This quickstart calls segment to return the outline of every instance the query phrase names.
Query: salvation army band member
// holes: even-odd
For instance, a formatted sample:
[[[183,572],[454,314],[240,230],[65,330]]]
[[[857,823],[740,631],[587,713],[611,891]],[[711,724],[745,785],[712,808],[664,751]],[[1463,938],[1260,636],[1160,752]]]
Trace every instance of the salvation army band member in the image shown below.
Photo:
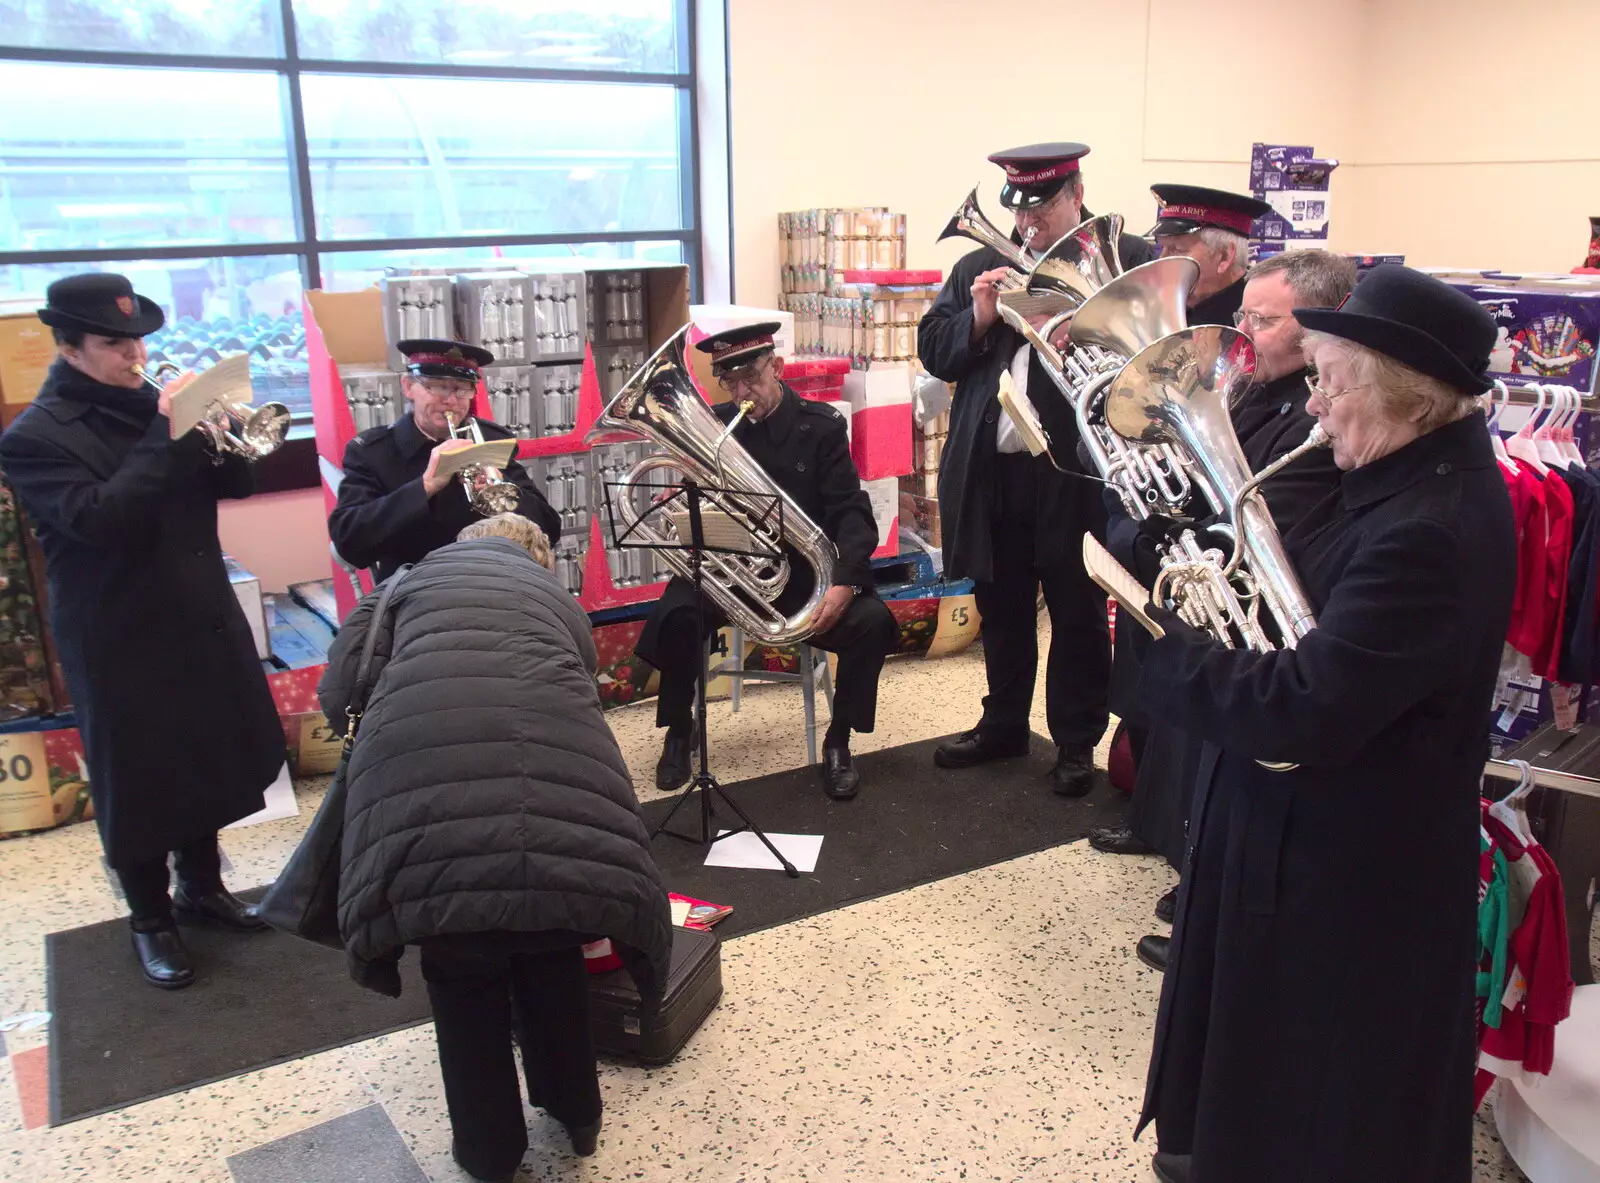
[[[1160,1177],[1218,1183],[1295,1180],[1299,1183],[1467,1183],[1472,1178],[1479,787],[1489,749],[1486,724],[1517,578],[1515,524],[1480,405],[1496,326],[1477,302],[1439,281],[1400,266],[1372,270],[1339,309],[1294,309],[1315,360],[1307,407],[1329,435],[1342,481],[1284,540],[1318,620],[1295,648],[1263,653],[1228,648],[1157,610],[1166,634],[1147,648],[1139,690],[1148,711],[1206,742],[1192,807],[1190,842],[1140,1125],[1157,1121]],[[1289,771],[1270,771],[1256,761],[1295,762]]]
[[[1162,257],[1186,256],[1200,266],[1200,278],[1188,296],[1188,325],[1230,325],[1241,304],[1250,257],[1249,242],[1253,222],[1273,209],[1269,204],[1253,197],[1199,186],[1163,183],[1151,188],[1160,205],[1157,223],[1150,232]]]
[[[340,556],[357,568],[370,568],[381,582],[400,567],[454,541],[460,530],[478,518],[459,479],[437,473],[441,457],[467,443],[452,436],[451,419],[459,427],[472,416],[472,402],[484,367],[493,362],[493,353],[476,346],[452,341],[417,339],[397,343],[408,364],[400,382],[412,413],[390,426],[373,428],[357,435],[346,447],[337,504],[328,521],[330,537]],[[522,494],[515,511],[538,524],[552,544],[559,538],[561,521],[520,463],[508,463],[502,476]],[[515,438],[514,432],[481,418],[476,422],[485,441]]]
[[[217,500],[247,497],[254,488],[249,462],[233,454],[214,459],[199,431],[170,439],[169,400],[185,377],[157,392],[135,370],[147,361],[143,337],[162,327],[163,311],[119,274],[86,274],[50,284],[40,319],[51,328],[59,352],[34,402],[0,438],[0,463],[37,530],[47,567],[51,623],[85,750],[95,814],[107,863],[117,873],[130,914],[133,944],[146,979],[163,989],[187,986],[196,976],[174,919],[241,930],[262,929],[262,921],[222,886],[218,830],[259,810],[285,758],[285,738],[248,623],[232,589],[217,536]],[[177,894],[169,896],[168,852],[175,855]]]
[[[1046,457],[1032,457],[997,399],[1001,374],[1009,371],[1018,390],[1029,395],[1059,457],[1076,459],[1077,419],[1019,333],[1001,321],[997,297],[1009,269],[1000,253],[986,247],[962,257],[918,329],[918,356],[931,375],[955,384],[949,436],[941,458],[938,493],[944,532],[944,567],[953,578],[972,577],[983,628],[988,692],[978,726],[938,748],[934,760],[943,767],[963,767],[1026,753],[1038,655],[1037,596],[1042,583],[1052,627],[1046,682],[1048,729],[1059,753],[1051,776],[1056,793],[1084,796],[1093,786],[1093,751],[1108,722],[1107,689],[1111,660],[1104,594],[1083,570],[1080,539],[1087,530],[1100,534],[1104,521],[1099,481],[1060,473]],[[1047,143],[1009,150],[988,158],[1006,171],[1000,202],[1015,214],[1019,245],[1032,230],[1031,251],[1041,254],[1091,213],[1084,206],[1080,160],[1090,150],[1080,143]],[[1123,234],[1117,248],[1124,268],[1150,261],[1151,249],[1143,240]]]
[[[804,643],[838,654],[832,717],[826,732],[821,772],[827,794],[838,801],[855,797],[860,786],[849,750],[850,731],[869,733],[874,729],[878,682],[884,660],[897,641],[898,629],[890,611],[875,594],[870,561],[879,539],[871,505],[851,456],[844,419],[826,403],[803,399],[782,381],[783,362],[775,353],[774,336],[781,325],[770,322],[728,330],[705,338],[696,348],[711,355],[713,374],[732,399],[711,409],[725,422],[732,420],[742,400],[755,404],[732,436],[825,534],[838,551],[813,634]],[[648,620],[637,646],[638,655],[661,671],[656,725],[668,729],[655,779],[659,790],[676,788],[688,780],[698,670],[710,632],[727,623],[724,615],[709,598],[705,604],[707,636],[696,635],[695,590],[689,580],[674,576]],[[789,582],[774,604],[779,611],[790,611],[807,600],[814,589],[811,565],[791,554]]]
[[[1250,470],[1259,472],[1305,441],[1316,420],[1306,407],[1304,330],[1294,316],[1295,308],[1334,308],[1349,295],[1356,281],[1356,266],[1344,257],[1322,250],[1295,250],[1268,257],[1250,268],[1235,325],[1250,338],[1257,357],[1253,383],[1229,413]],[[1090,845],[1107,853],[1161,853],[1177,871],[1182,869],[1192,792],[1201,743],[1164,721],[1140,719],[1136,698],[1138,654],[1143,652],[1149,635],[1131,619],[1126,646],[1119,626],[1119,649],[1113,686],[1113,709],[1132,724],[1143,722],[1149,726],[1138,761],[1137,782],[1126,825],[1091,830]],[[1310,452],[1263,484],[1262,493],[1280,535],[1285,535],[1340,482],[1340,473],[1329,448]],[[1137,523],[1108,498],[1107,544],[1114,555],[1148,587],[1159,574],[1158,542],[1177,524],[1159,514]],[[1166,963],[1168,937],[1156,934],[1141,939],[1137,950],[1142,961],[1160,970]],[[1175,887],[1156,903],[1156,917],[1170,924],[1178,895]]]

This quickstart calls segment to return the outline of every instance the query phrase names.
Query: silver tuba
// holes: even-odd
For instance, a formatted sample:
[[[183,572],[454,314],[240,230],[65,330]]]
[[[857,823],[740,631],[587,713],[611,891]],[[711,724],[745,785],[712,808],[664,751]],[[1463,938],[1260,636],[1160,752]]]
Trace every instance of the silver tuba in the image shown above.
[[[809,598],[788,615],[774,607],[791,576],[789,558],[707,551],[702,560],[703,589],[735,625],[767,644],[783,644],[802,639],[814,632],[814,618],[832,582],[835,546],[729,433],[693,384],[684,357],[685,326],[650,357],[610,402],[589,435],[590,442],[622,431],[646,439],[666,451],[635,464],[618,482],[612,501],[619,533],[628,532],[641,541],[675,548],[685,543],[672,516],[651,505],[650,487],[639,484],[652,474],[669,471],[694,480],[706,488],[701,498],[708,511],[724,513],[752,536],[757,547],[771,552],[795,551],[814,569],[815,581]],[[659,555],[679,576],[692,577],[691,561],[683,550],[663,549]],[[780,539],[766,499],[781,499],[783,531]],[[744,490],[761,496],[765,504],[757,505],[716,489]]]

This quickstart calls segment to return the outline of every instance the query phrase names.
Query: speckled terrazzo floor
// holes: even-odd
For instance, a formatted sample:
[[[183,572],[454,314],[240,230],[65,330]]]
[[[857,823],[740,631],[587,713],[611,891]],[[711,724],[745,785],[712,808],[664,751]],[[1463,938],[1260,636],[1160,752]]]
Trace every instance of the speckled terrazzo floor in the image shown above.
[[[676,1062],[662,1069],[603,1068],[606,1124],[596,1158],[575,1160],[553,1122],[530,1114],[533,1144],[519,1179],[649,1180],[1148,1180],[1151,1139],[1131,1141],[1159,982],[1132,954],[1133,941],[1157,927],[1150,908],[1174,877],[1159,860],[1098,855],[1080,842],[728,942],[723,949],[725,1000]],[[416,1028],[51,1130],[42,1126],[37,1079],[48,1027],[7,1031],[0,1066],[0,1179],[296,1182],[465,1181],[453,1162],[430,1028]],[[0,1023],[45,1007],[43,934],[119,915],[90,825],[0,844]],[[886,668],[878,733],[856,741],[862,751],[961,730],[975,719],[984,679],[978,650],[938,662],[898,658]],[[715,770],[725,783],[791,767],[803,761],[797,688],[748,689],[739,715],[714,704]],[[299,784],[302,818],[223,835],[233,886],[270,881],[320,798],[325,781]],[[638,782],[649,784],[658,741],[650,703],[609,716]],[[1485,1118],[1479,1118],[1476,1183],[1520,1179]],[[1035,730],[1044,731],[1042,691],[1036,702]]]

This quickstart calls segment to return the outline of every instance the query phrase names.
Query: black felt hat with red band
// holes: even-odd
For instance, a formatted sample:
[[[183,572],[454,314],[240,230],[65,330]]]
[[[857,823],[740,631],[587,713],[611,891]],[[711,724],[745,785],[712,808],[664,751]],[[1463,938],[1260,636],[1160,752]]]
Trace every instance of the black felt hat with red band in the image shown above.
[[[1034,208],[1051,200],[1080,170],[1079,160],[1091,151],[1085,144],[1070,142],[1054,142],[1028,145],[996,153],[986,159],[1004,168],[1007,178],[999,199],[1002,206],[1012,210]]]
[[[1391,264],[1377,267],[1365,274],[1339,308],[1296,308],[1293,315],[1305,330],[1321,332],[1359,344],[1441,381],[1470,397],[1484,394],[1493,384],[1485,375],[1499,332],[1493,319],[1478,302],[1450,285],[1410,268]]]
[[[1189,234],[1205,228],[1219,228],[1248,237],[1256,219],[1272,211],[1272,205],[1251,196],[1192,185],[1165,184],[1153,186],[1151,191],[1160,203],[1157,225],[1149,232],[1151,236],[1162,237]]]
[[[51,327],[90,333],[113,338],[140,338],[155,332],[164,325],[164,314],[160,306],[148,298],[135,293],[128,278],[117,273],[93,272],[66,277],[51,284],[47,290],[47,306],[38,310],[39,320]]]
[[[761,322],[755,324],[740,326],[707,336],[695,344],[698,350],[710,355],[713,373],[717,375],[750,363],[775,350],[776,335],[782,328],[781,322]]]
[[[411,374],[421,377],[440,377],[475,383],[480,379],[482,368],[496,360],[489,350],[462,342],[434,339],[408,339],[398,342],[396,347],[406,359],[407,369]]]

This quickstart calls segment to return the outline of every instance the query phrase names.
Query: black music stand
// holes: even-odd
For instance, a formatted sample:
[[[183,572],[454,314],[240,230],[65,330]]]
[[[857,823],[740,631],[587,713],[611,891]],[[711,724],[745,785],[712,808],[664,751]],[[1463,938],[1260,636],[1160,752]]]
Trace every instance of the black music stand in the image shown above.
[[[759,548],[752,537],[749,545],[718,545],[706,541],[701,510],[706,494],[737,495],[741,502],[757,511],[758,524],[772,525],[779,540],[783,538],[783,508],[781,495],[706,486],[687,476],[680,484],[604,482],[605,506],[614,548],[625,549],[673,550],[687,553],[696,599],[696,626],[701,643],[696,682],[696,721],[698,729],[698,771],[650,837],[663,834],[703,846],[748,830],[770,851],[791,879],[800,873],[710,772],[706,703],[708,686],[703,565],[707,553],[740,554],[779,560],[782,551]],[[630,540],[647,517],[681,501],[687,509],[689,539],[673,543]],[[626,529],[619,532],[614,497],[643,489],[657,489],[662,495]],[[701,822],[699,837],[667,829],[674,816],[696,791],[700,792]],[[716,836],[713,829],[713,794],[740,819],[743,825]]]

